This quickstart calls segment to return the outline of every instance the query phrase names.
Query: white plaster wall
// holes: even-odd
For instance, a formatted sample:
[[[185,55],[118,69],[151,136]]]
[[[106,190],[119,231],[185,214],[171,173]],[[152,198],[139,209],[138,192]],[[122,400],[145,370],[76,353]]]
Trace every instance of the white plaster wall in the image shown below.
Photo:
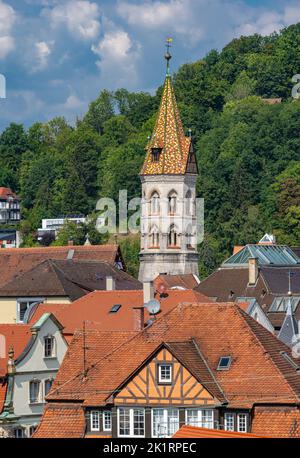
[[[13,397],[15,414],[22,416],[41,415],[43,411],[44,393],[44,381],[50,378],[54,378],[58,370],[67,350],[67,345],[56,324],[49,318],[41,328],[32,347],[26,356],[16,366],[16,371]],[[38,404],[30,405],[29,400],[29,383],[33,378],[41,380],[42,384],[42,403]],[[56,358],[44,358],[44,338],[48,335],[54,336],[56,343]]]

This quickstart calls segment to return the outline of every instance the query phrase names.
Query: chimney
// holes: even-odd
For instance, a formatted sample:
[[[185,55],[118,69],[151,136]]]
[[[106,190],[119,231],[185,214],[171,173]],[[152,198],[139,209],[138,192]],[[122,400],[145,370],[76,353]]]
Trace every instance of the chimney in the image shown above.
[[[144,329],[144,307],[142,306],[140,307],[133,307],[133,330],[136,331],[140,331]]]
[[[251,259],[250,257],[248,261],[249,275],[249,280],[248,282],[249,286],[253,286],[256,284],[258,277],[259,272],[258,265],[258,259],[253,257]]]
[[[152,281],[148,281],[150,282],[145,282],[144,281],[143,286],[144,304],[148,302],[153,299],[154,299],[154,285]]]
[[[68,246],[73,246],[74,244],[73,240],[69,240],[68,242]]]
[[[115,282],[115,278],[111,276],[107,276],[106,279],[106,290],[109,291],[114,291],[116,288]]]

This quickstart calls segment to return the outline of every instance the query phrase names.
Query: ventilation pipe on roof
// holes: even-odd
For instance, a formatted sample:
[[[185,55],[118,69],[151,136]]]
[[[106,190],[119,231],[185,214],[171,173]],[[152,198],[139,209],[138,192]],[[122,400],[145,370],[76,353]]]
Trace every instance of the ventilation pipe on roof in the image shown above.
[[[106,290],[109,291],[114,291],[116,288],[115,282],[115,278],[111,276],[107,276],[106,279]]]
[[[254,286],[256,283],[258,278],[259,272],[258,263],[258,259],[254,257],[250,258],[249,258],[248,262],[249,276],[249,280],[248,282],[249,286]]]
[[[133,310],[133,327],[134,331],[140,331],[144,329],[144,308],[143,306],[141,307],[134,307]]]
[[[143,288],[144,304],[145,304],[151,300],[154,299],[154,285],[152,281],[148,281],[150,282],[144,282],[143,284]]]

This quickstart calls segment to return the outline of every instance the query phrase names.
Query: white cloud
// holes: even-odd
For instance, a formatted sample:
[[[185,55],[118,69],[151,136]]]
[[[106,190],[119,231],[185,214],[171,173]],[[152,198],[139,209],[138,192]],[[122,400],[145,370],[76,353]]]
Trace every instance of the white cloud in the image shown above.
[[[107,32],[97,45],[92,45],[92,51],[100,58],[96,63],[100,70],[103,78],[107,78],[108,84],[112,85],[133,84],[136,82],[137,77],[136,64],[140,54],[140,44],[133,42],[128,33],[120,29],[114,29]]]
[[[66,25],[70,33],[79,38],[85,40],[93,40],[99,35],[100,27],[99,16],[100,18],[100,9],[97,4],[84,0],[79,0],[75,1],[71,0],[66,3],[58,5],[51,9],[44,10],[43,15],[49,16],[52,26],[55,27],[62,25]]]
[[[202,28],[200,18],[197,18],[197,26],[193,18],[195,12],[196,2],[193,0],[171,0],[167,2],[159,1],[139,3],[135,4],[124,1],[118,5],[118,12],[130,25],[150,29],[164,29],[168,34],[168,31],[173,31],[187,36],[193,41],[200,39],[203,35],[204,31]],[[208,1],[197,0],[198,4],[200,3],[204,6],[208,7]]]
[[[48,42],[48,43],[44,41],[40,41],[40,42],[35,43],[35,52],[37,63],[35,67],[34,68],[35,71],[42,70],[46,68],[48,64],[48,60],[51,54],[53,45],[54,45],[54,41]]]
[[[137,29],[161,32],[165,30],[165,35],[170,34],[180,35],[191,44],[195,44],[201,41],[210,42],[212,46],[220,47],[232,38],[257,33],[264,35],[268,35],[300,20],[300,6],[293,2],[285,5],[278,11],[261,6],[251,7],[244,1],[224,0],[172,0],[163,1],[159,0],[131,3],[127,0],[121,0],[117,8],[118,13],[131,26]]]
[[[13,25],[16,19],[16,15],[14,9],[10,6],[4,3],[0,0],[0,59],[5,58],[10,52],[14,50],[15,46],[14,39],[11,34]]]

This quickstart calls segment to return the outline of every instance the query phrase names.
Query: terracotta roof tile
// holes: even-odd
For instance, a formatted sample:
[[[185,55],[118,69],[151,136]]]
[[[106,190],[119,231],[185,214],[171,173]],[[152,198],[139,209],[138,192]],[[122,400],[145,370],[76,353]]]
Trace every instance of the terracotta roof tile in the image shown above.
[[[73,342],[61,367],[49,399],[71,400],[82,399],[88,405],[104,405],[109,396],[129,375],[135,371],[162,342],[179,341],[186,341],[192,338],[196,339],[201,352],[231,406],[236,407],[252,407],[254,403],[287,402],[299,402],[299,386],[300,376],[292,366],[288,366],[279,351],[285,351],[291,355],[288,348],[246,314],[236,304],[185,304],[181,303],[150,326],[119,347],[117,351],[113,351],[104,358],[101,349],[103,338],[101,334],[96,335],[91,346],[96,356],[87,377],[82,380],[82,362],[78,365],[82,358],[82,335]],[[231,368],[226,371],[217,371],[220,356],[232,356]],[[71,373],[66,367],[65,360],[72,369]]]
[[[154,284],[158,289],[159,285],[163,285],[167,289],[175,288],[194,289],[199,283],[193,274],[177,275],[165,275],[161,274],[154,280]]]
[[[252,429],[253,433],[266,435],[275,438],[300,438],[300,412],[299,408],[283,407],[263,407],[255,408],[254,420],[253,418]]]
[[[18,198],[16,194],[9,188],[5,187],[0,187],[0,199],[7,199],[9,197]]]
[[[217,430],[213,429],[202,428],[184,425],[172,436],[177,439],[192,438],[207,438],[214,439],[218,438],[223,439],[229,438],[227,439],[238,438],[242,439],[255,438],[262,438],[263,436],[253,434],[249,433],[243,433],[232,431]]]
[[[25,348],[31,337],[30,326],[22,324],[0,324],[0,375],[5,375],[8,357],[8,352],[10,347],[14,347],[14,353],[15,359],[19,357]]]
[[[116,289],[141,289],[142,285],[139,281],[108,263],[104,262],[92,261],[54,260],[48,259],[19,276],[0,288],[0,297],[14,297],[19,296],[24,297],[63,296],[67,296],[73,301],[83,296],[88,292],[98,289],[106,289],[106,277],[111,276],[115,278],[116,285]]]
[[[41,423],[39,425],[33,436],[35,438],[80,438],[84,437],[85,429],[85,423],[84,412],[80,404],[59,404],[57,405],[47,405],[45,408]]]
[[[118,245],[95,245],[91,246],[73,246],[51,247],[46,247],[2,249],[0,251],[0,269],[1,273],[0,280],[0,287],[7,283],[15,277],[31,269],[42,262],[47,259],[66,260],[69,253],[73,254],[72,259],[76,261],[96,261],[107,262],[114,265],[117,257],[120,254]]]
[[[94,291],[68,305],[60,306],[58,303],[55,307],[52,303],[49,307],[47,304],[39,305],[31,319],[30,322],[36,321],[43,313],[53,311],[54,314],[64,327],[64,334],[73,334],[76,329],[81,329],[84,320],[97,325],[99,329],[106,330],[134,330],[134,321],[133,308],[143,306],[144,302],[142,290],[132,290],[130,291]],[[178,291],[180,290],[168,290],[164,298],[155,297],[161,302],[161,313],[157,317],[167,312],[173,308],[179,303],[192,302],[207,302],[208,298],[192,290]],[[118,304],[122,306],[116,313],[110,313],[113,306]],[[145,310],[145,323],[149,320],[150,316]]]

